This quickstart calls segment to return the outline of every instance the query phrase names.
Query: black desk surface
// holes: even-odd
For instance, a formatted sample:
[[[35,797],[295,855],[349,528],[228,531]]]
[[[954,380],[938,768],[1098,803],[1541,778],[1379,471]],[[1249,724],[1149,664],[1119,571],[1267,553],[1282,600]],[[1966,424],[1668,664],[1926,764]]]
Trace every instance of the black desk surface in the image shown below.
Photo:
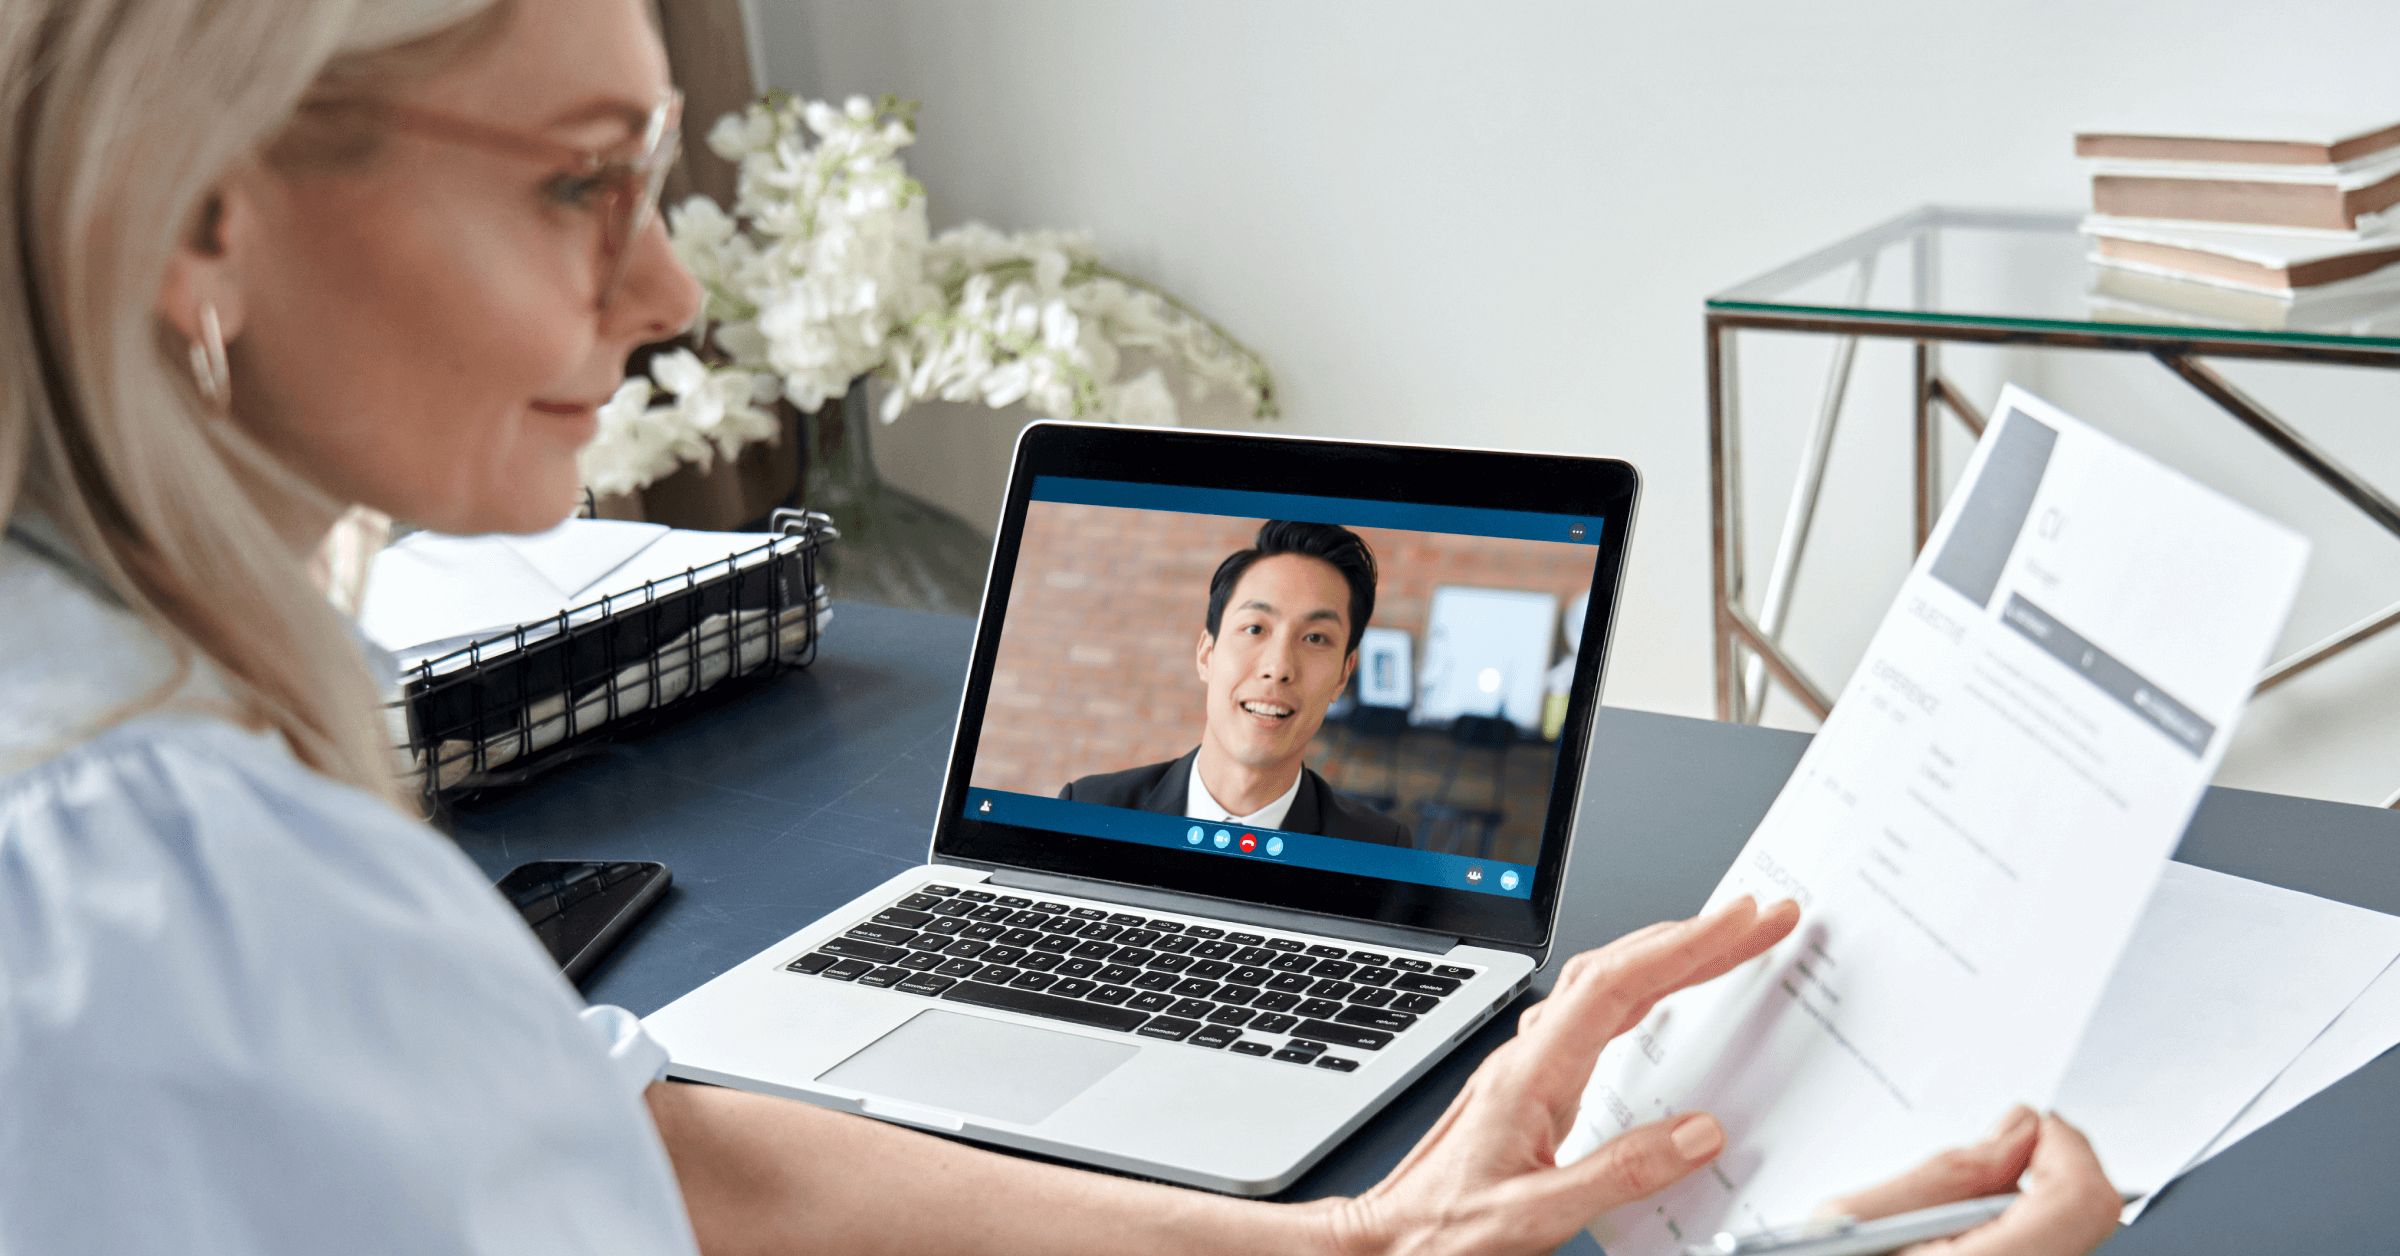
[[[670,896],[585,983],[589,997],[646,1014],[904,868],[924,861],[974,625],[967,619],[845,603],[839,605],[815,666],[732,694],[666,727],[454,812],[451,825],[464,849],[494,878],[521,861],[557,858],[653,859],[668,863],[676,878]],[[1658,919],[1687,915],[1702,902],[1775,795],[1808,741],[1800,734],[1610,709],[1601,715],[1554,961]],[[2171,1185],[2158,1203],[2106,1247],[2111,1254],[2385,1251],[2400,1245],[2386,1209],[2400,1178],[2400,1052],[2391,1052]],[[2186,862],[2400,914],[2400,813],[2218,788],[2210,792],[2176,856]],[[1286,1199],[1357,1193],[1383,1176],[1456,1094],[1474,1065],[1511,1032],[1515,1017],[1503,1014],[1302,1179]],[[1597,1250],[1585,1236],[1565,1250]]]

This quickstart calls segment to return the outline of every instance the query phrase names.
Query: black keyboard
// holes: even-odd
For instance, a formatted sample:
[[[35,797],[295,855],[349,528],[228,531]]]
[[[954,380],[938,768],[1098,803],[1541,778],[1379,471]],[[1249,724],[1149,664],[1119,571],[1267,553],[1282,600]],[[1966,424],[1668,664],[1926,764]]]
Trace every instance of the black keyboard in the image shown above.
[[[1342,1072],[1357,1070],[1359,1058],[1334,1051],[1379,1052],[1481,971],[1429,959],[1350,949],[1315,940],[1286,938],[933,883],[910,894],[786,965],[789,971],[1127,1034]]]

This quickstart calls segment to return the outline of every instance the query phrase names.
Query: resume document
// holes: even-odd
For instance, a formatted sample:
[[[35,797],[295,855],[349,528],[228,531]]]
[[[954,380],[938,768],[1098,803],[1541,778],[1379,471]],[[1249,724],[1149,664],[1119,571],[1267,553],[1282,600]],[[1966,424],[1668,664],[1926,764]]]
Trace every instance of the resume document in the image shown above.
[[[1940,1149],[1978,1140],[2013,1103],[2048,1106],[2169,855],[2222,757],[2233,725],[2282,628],[2306,562],[2306,540],[2011,387],[1936,528],[1825,725],[1712,898],[1797,899],[1804,913],[1794,934],[1767,955],[1716,981],[1673,997],[1602,1053],[1559,1161],[1573,1161],[1628,1127],[1694,1108],[1715,1112],[1729,1137],[1717,1163],[1658,1196],[1598,1218],[1592,1230],[1612,1256],[1665,1256],[1726,1230],[1744,1232],[1807,1217],[1823,1200],[1885,1179]]]

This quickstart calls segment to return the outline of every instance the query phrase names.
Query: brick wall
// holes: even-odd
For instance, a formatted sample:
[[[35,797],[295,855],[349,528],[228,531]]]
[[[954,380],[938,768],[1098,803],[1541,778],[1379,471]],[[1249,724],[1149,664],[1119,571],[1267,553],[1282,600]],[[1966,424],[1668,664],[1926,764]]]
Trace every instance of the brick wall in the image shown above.
[[[1204,693],[1193,656],[1205,619],[1208,579],[1226,555],[1250,545],[1261,521],[1037,501],[1031,503],[972,783],[979,787],[1051,796],[1075,777],[1179,757],[1199,742]],[[1433,589],[1445,585],[1549,592],[1564,602],[1588,587],[1593,551],[1589,546],[1361,528],[1382,572],[1373,624],[1410,631],[1420,654]]]

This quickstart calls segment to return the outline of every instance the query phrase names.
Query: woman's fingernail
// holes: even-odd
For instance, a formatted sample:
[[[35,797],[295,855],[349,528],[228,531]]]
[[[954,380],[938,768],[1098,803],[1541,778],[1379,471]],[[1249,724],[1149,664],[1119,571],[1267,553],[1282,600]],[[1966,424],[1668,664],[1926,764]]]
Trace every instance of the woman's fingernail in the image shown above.
[[[2004,1142],[2019,1136],[2038,1119],[2030,1109],[2021,1105],[2007,1113],[1991,1135],[1991,1141]]]
[[[1671,1133],[1671,1141],[1679,1155],[1688,1161],[1701,1161],[1713,1156],[1723,1147],[1724,1133],[1718,1122],[1707,1113],[1693,1113],[1679,1119]]]

